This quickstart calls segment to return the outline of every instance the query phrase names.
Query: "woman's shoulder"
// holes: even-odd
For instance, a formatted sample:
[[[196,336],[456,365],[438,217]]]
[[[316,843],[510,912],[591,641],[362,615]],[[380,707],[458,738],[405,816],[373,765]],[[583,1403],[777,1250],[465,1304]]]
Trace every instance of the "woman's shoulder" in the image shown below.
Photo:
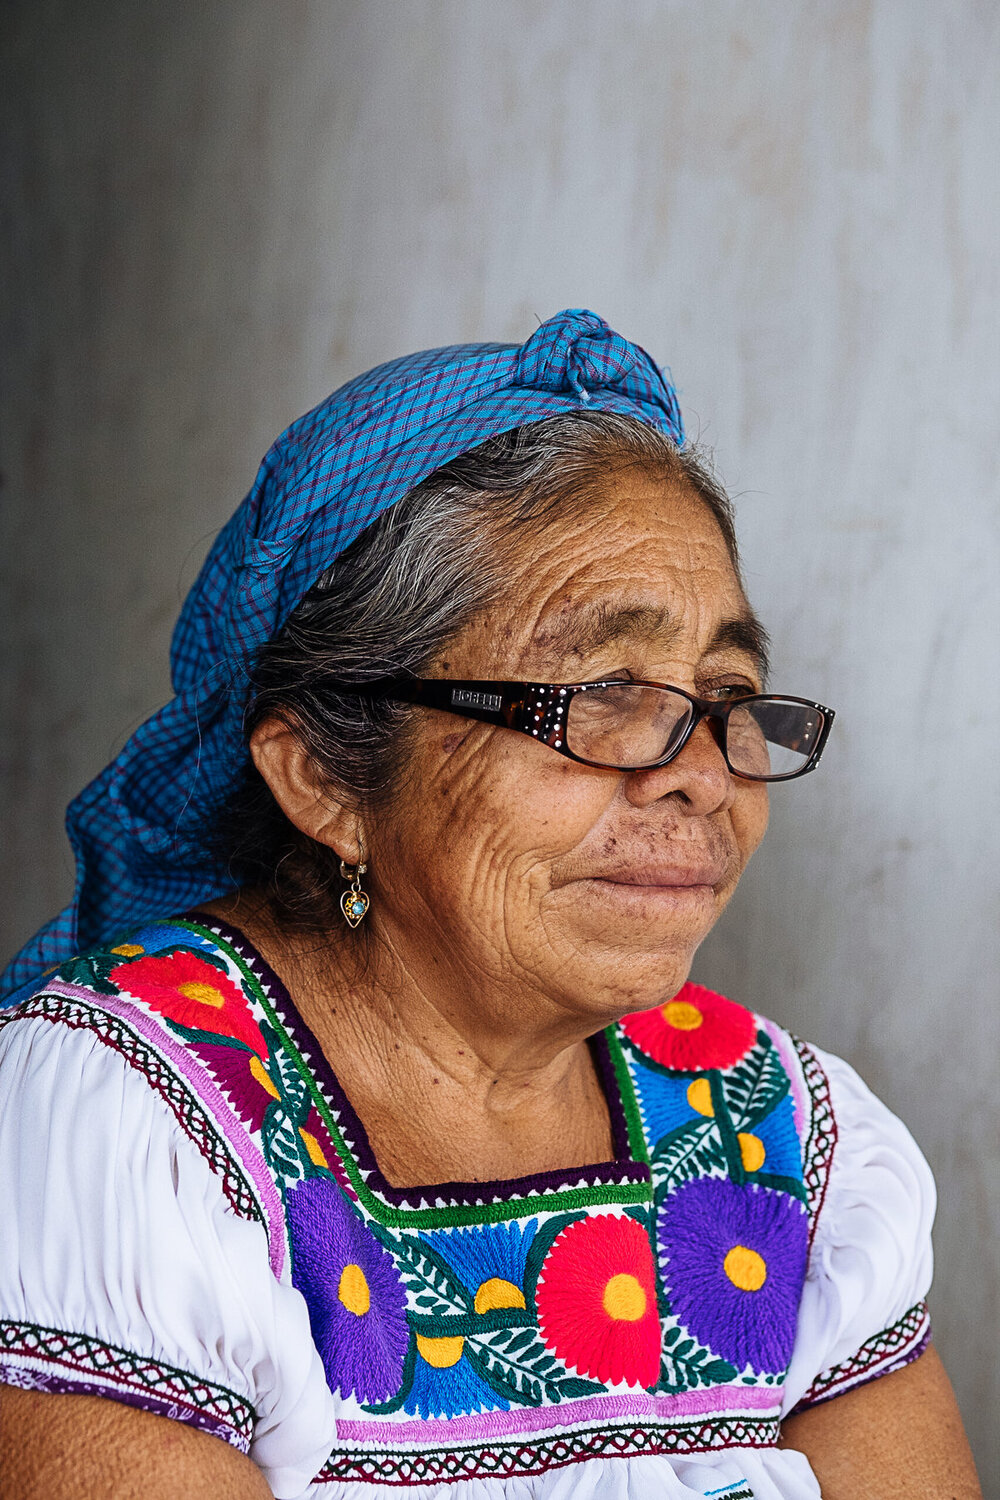
[[[6,1076],[5,1087],[50,1095],[52,1110],[60,1110],[65,1078],[82,1074],[91,1079],[95,1098],[101,1097],[105,1075],[121,1074],[121,1086],[140,1108],[166,1109],[175,1128],[194,1145],[215,1176],[230,1207],[241,1217],[268,1220],[261,1187],[266,1178],[256,1162],[252,1136],[279,1090],[272,1081],[276,1047],[259,981],[219,933],[194,919],[171,918],[140,924],[101,947],[64,961],[8,998],[0,1012],[0,1067]],[[80,1125],[95,1131],[112,1126],[93,1117]]]
[[[806,1212],[808,1253],[794,1353],[787,1378],[784,1411],[824,1399],[913,1359],[927,1341],[929,1325],[925,1299],[932,1272],[930,1232],[936,1203],[932,1173],[910,1132],[846,1061],[798,1038],[768,1018],[699,985],[690,984],[657,1009],[625,1017],[612,1033],[638,1112],[661,1212],[707,1191],[694,1183],[728,1178],[725,1194],[746,1214],[782,1205],[787,1219],[796,1200]]]
[[[260,983],[220,931],[191,918],[168,918],[141,924],[104,944],[59,963],[5,998],[0,1009],[0,1027],[41,1020],[64,1023],[72,1029],[89,1031],[100,1037],[120,1037],[124,1028],[149,1042],[170,1043],[169,1057],[179,1063],[182,1053],[200,1054],[213,1045],[240,1048],[263,1059],[269,1047],[262,1026]],[[124,1055],[134,1062],[136,1050],[124,1047]]]
[[[205,963],[220,971],[227,969],[229,949],[216,930],[191,917],[171,916],[134,924],[103,944],[97,944],[51,966],[0,1000],[0,1012],[6,1020],[9,1012],[25,1015],[25,1006],[45,995],[88,994],[97,1005],[104,996],[113,996],[129,990],[126,979],[130,980],[137,998],[148,999],[152,989],[170,987],[175,976],[178,985],[195,982],[197,967]],[[169,974],[163,967],[165,960],[178,958]],[[181,971],[185,963],[195,977],[186,981]],[[141,996],[135,985],[147,993]]]
[[[103,947],[62,964],[25,989],[0,1014],[0,1197],[11,1209],[11,1233],[0,1238],[0,1380],[42,1390],[85,1390],[200,1426],[266,1464],[273,1447],[306,1455],[296,1481],[301,1489],[327,1453],[334,1419],[303,1306],[292,1285],[281,1194],[263,1152],[261,1125],[279,1090],[264,993],[256,994],[235,949],[199,922],[169,920],[140,926]],[[293,1123],[282,1118],[271,1133],[287,1153]]]

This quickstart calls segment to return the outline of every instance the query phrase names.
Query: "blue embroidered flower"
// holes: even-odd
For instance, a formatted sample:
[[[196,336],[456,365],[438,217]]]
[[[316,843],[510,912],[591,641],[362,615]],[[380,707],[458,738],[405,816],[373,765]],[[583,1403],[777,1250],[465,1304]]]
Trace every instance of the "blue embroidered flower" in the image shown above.
[[[483,1313],[499,1308],[524,1308],[526,1303],[523,1289],[526,1257],[537,1228],[537,1220],[533,1219],[526,1223],[494,1224],[422,1233],[421,1238],[451,1266],[474,1300],[475,1312]]]
[[[687,1076],[672,1077],[646,1069],[637,1064],[634,1068],[633,1080],[647,1138],[653,1146],[680,1127],[702,1118],[710,1109],[710,1087],[705,1076],[693,1081]]]
[[[121,956],[134,956],[138,953],[154,954],[171,950],[180,947],[218,952],[215,944],[187,926],[180,926],[164,923],[150,923],[129,931],[124,937],[115,940],[115,945],[111,951],[118,952],[123,946],[135,950],[130,954]]]
[[[461,1336],[435,1338],[416,1335],[416,1357],[412,1384],[403,1406],[407,1413],[427,1417],[444,1417],[496,1409],[508,1410],[511,1404],[481,1378],[466,1358],[465,1339]]]
[[[795,1126],[793,1101],[787,1094],[774,1110],[762,1121],[739,1136],[745,1169],[798,1180],[802,1179],[801,1149]]]
[[[409,1341],[404,1288],[392,1258],[352,1209],[338,1186],[328,1177],[316,1176],[296,1184],[287,1194],[287,1212],[292,1244],[292,1280],[307,1302],[313,1338],[322,1359],[330,1390],[356,1395],[360,1402],[375,1403],[389,1399],[400,1386]]]

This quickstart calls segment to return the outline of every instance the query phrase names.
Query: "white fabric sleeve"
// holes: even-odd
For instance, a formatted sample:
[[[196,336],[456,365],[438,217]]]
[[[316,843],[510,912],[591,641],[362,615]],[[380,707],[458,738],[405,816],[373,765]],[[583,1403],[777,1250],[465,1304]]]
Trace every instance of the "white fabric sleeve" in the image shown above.
[[[250,1454],[280,1498],[302,1493],[329,1453],[335,1431],[334,1407],[310,1333],[307,1309],[297,1290],[276,1280],[269,1266],[266,1233],[261,1224],[240,1218],[227,1203],[210,1168],[145,1080],[89,1031],[26,1017],[0,1027],[0,1380],[46,1391],[88,1391],[197,1425]]]
[[[853,1069],[840,1059],[812,1048],[828,1077],[837,1136],[826,1194],[819,1211],[800,1308],[796,1342],[784,1390],[783,1413],[824,1400],[903,1365],[920,1353],[930,1333],[925,1301],[932,1277],[931,1234],[936,1198],[932,1172],[908,1130],[867,1087]]]

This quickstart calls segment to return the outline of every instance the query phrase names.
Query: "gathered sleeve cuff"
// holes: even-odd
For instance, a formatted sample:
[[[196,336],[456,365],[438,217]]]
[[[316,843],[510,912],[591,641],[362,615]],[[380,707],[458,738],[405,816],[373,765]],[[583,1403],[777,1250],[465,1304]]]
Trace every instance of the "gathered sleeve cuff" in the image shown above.
[[[922,1352],[931,1334],[926,1299],[932,1276],[931,1234],[936,1198],[931,1170],[906,1127],[877,1099],[848,1064],[817,1049],[811,1049],[827,1076],[837,1136],[826,1194],[819,1210],[799,1313],[797,1338],[785,1385],[783,1414],[822,1402],[910,1362]]]

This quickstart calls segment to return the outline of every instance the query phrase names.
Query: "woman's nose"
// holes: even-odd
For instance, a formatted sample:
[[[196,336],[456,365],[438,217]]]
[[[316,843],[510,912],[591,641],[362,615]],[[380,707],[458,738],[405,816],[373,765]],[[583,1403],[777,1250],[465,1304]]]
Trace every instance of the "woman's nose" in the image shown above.
[[[732,803],[735,791],[733,775],[727,766],[723,752],[709,721],[703,720],[696,728],[679,754],[665,766],[632,772],[626,778],[626,794],[634,806],[646,806],[667,796],[675,796],[691,815],[703,816],[728,808]]]

